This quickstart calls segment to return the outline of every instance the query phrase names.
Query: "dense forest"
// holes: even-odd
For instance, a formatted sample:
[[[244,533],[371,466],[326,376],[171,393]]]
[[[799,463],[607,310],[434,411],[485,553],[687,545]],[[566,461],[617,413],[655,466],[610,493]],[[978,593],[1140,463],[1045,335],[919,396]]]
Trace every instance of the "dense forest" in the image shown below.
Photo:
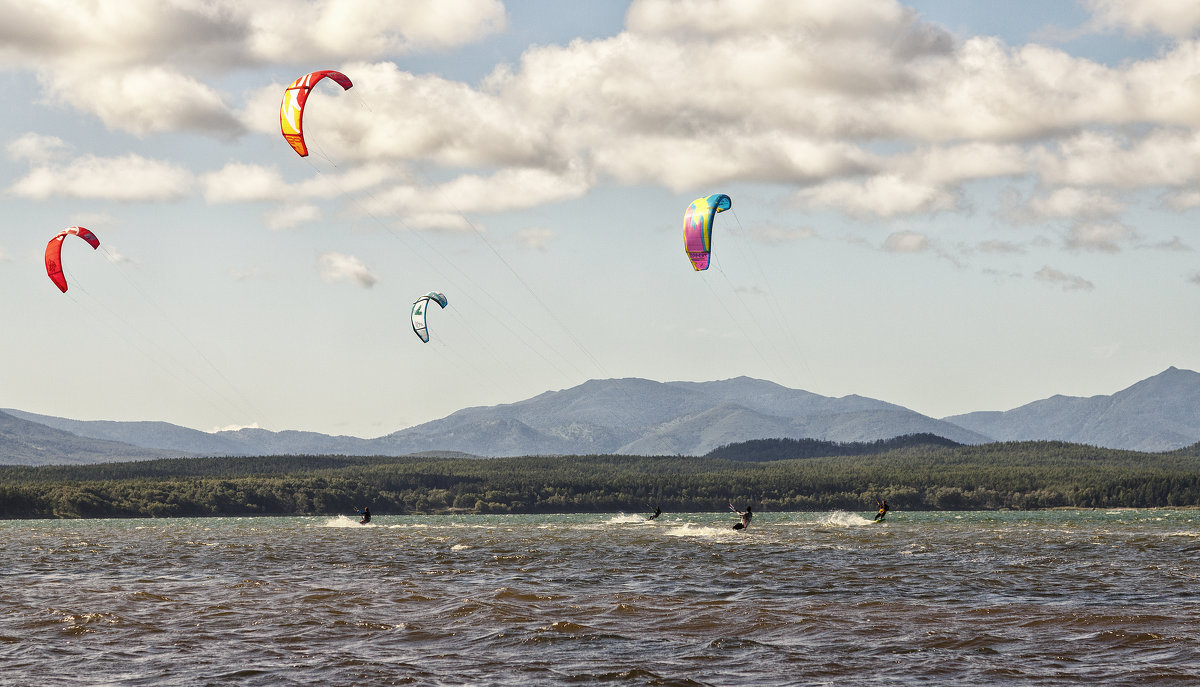
[[[213,516],[220,515],[353,513],[353,507],[367,505],[377,514],[468,512],[473,513],[540,513],[641,511],[653,504],[674,512],[725,510],[727,503],[752,504],[758,511],[873,510],[876,498],[886,498],[894,509],[931,510],[1200,506],[1200,446],[1162,454],[1119,451],[1059,442],[1012,442],[963,447],[941,439],[916,437],[861,445],[781,440],[723,447],[706,457],[576,456],[493,458],[295,456],[173,459],[78,466],[0,467],[0,518]]]

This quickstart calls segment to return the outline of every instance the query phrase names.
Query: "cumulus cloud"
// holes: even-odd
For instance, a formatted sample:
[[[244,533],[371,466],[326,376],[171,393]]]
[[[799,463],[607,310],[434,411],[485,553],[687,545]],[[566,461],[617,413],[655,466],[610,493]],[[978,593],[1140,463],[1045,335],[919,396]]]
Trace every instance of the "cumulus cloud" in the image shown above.
[[[1131,228],[1118,222],[1080,222],[1070,228],[1066,240],[1067,247],[1073,250],[1115,253],[1120,251],[1120,245],[1137,237]]]
[[[1200,206],[1200,189],[1187,189],[1178,191],[1167,193],[1163,199],[1167,206],[1176,211],[1183,211],[1195,208]]]
[[[1069,187],[1056,189],[1046,194],[1032,198],[1028,204],[1027,208],[1031,216],[1036,219],[1050,219],[1075,218],[1092,220],[1115,217],[1123,212],[1125,206],[1106,192],[1096,189],[1084,189]]]
[[[220,203],[274,200],[280,200],[287,197],[289,187],[276,167],[232,162],[227,164],[220,170],[202,175],[200,181],[204,198],[211,203]]]
[[[1000,144],[985,142],[972,142],[942,146],[925,146],[910,153],[897,155],[891,160],[882,160],[876,163],[878,167],[890,169],[907,177],[920,179],[929,184],[950,185],[970,180],[1024,175],[1030,171],[1029,155],[1022,147],[1014,144]]]
[[[10,158],[21,161],[26,161],[34,164],[47,162],[64,157],[71,149],[70,145],[59,137],[42,135],[33,132],[29,132],[10,142],[6,149]]]
[[[1045,266],[1035,273],[1035,278],[1041,281],[1056,285],[1067,291],[1076,290],[1093,290],[1094,284],[1081,276],[1068,274],[1048,266]]]
[[[796,198],[806,206],[832,208],[856,217],[891,217],[914,214],[926,214],[955,209],[958,203],[953,193],[941,187],[889,174],[870,177],[862,182],[847,180],[833,181],[797,192]]]
[[[1200,178],[1200,165],[1197,161],[1200,150],[1200,131],[1158,128],[1137,139],[1098,131],[1086,131],[1052,144],[1040,147],[1032,153],[1036,171],[1048,184],[1080,187],[1099,186],[1127,189],[1154,187],[1180,187],[1196,183]]]
[[[330,251],[325,251],[318,256],[318,268],[322,280],[328,283],[348,282],[356,284],[364,288],[370,288],[376,284],[378,279],[365,265],[360,259],[354,256]]]
[[[929,238],[925,235],[918,232],[908,231],[894,232],[887,237],[883,245],[883,251],[894,253],[917,253],[927,251],[930,246]]]
[[[402,175],[402,171],[389,165],[363,164],[342,173],[323,173],[295,183],[287,181],[277,166],[230,162],[218,170],[201,175],[200,184],[206,201],[213,203],[280,201],[302,198],[313,199],[328,199],[346,195],[346,200],[353,200],[354,194],[367,190]]]
[[[305,223],[320,219],[322,215],[321,209],[316,205],[305,203],[294,203],[279,207],[264,214],[264,222],[270,228],[276,230],[290,229]]]
[[[1118,30],[1133,34],[1157,33],[1179,38],[1190,36],[1200,30],[1200,5],[1193,2],[1174,0],[1085,0],[1085,6],[1094,14],[1089,26],[1096,30]]]
[[[309,63],[379,58],[425,49],[442,49],[467,43],[503,29],[507,20],[500,0],[412,0],[401,4],[387,0],[365,0],[348,3],[335,0],[265,0],[248,4],[234,0],[182,0],[168,3],[155,0],[124,0],[119,3],[63,3],[0,1],[5,21],[0,31],[0,56],[7,67],[35,71],[50,101],[97,115],[108,127],[137,134],[187,130],[235,136],[244,129],[223,94],[193,74],[220,75],[248,65]]]
[[[1008,47],[994,38],[957,41],[892,0],[860,0],[848,3],[793,3],[641,0],[630,7],[626,30],[615,37],[530,48],[516,65],[502,65],[477,87],[434,76],[408,74],[392,63],[355,63],[344,66],[372,97],[369,110],[353,97],[323,98],[325,141],[345,159],[426,159],[447,167],[534,167],[558,173],[580,164],[624,184],[653,183],[679,190],[734,180],[818,184],[866,176],[906,178],[938,199],[914,203],[912,212],[941,211],[962,181],[1029,174],[1037,162],[1051,167],[1058,149],[1033,157],[1028,141],[1097,126],[1136,123],[1170,126],[1195,120],[1200,96],[1181,86],[1195,70],[1196,51],[1182,46],[1161,57],[1113,69],[1045,46]],[[272,129],[279,84],[258,92],[247,105],[244,123],[264,132]],[[869,152],[872,141],[912,141],[915,150],[888,154]],[[698,19],[721,15],[721,23]]]
[[[42,79],[47,96],[55,102],[93,113],[109,128],[139,135],[176,131],[196,131],[232,136],[242,133],[243,129],[238,119],[225,103],[222,95],[199,80],[180,71],[160,66],[149,66],[97,73],[89,70],[64,69],[50,72]]]
[[[656,185],[680,192],[738,182],[784,183],[799,204],[870,220],[970,209],[971,182],[1000,178],[1025,178],[1043,189],[1021,206],[1027,218],[1111,225],[1124,213],[1129,190],[1160,188],[1168,208],[1200,207],[1200,137],[1199,40],[1181,38],[1200,21],[1167,0],[1089,0],[1098,26],[1161,31],[1166,17],[1180,39],[1159,54],[1112,67],[1037,43],[1012,47],[993,37],[956,38],[895,0],[791,0],[634,0],[627,11],[625,29],[615,36],[533,47],[474,84],[403,70],[395,56],[462,45],[503,30],[507,20],[500,0],[439,0],[336,2],[332,0],[195,0],[76,4],[0,2],[7,19],[0,31],[0,65],[35,71],[49,101],[93,113],[109,127],[141,135],[183,130],[224,137],[248,131],[276,137],[281,83],[263,84],[234,97],[218,81],[240,66],[296,65],[296,45],[303,45],[303,60],[336,67],[353,77],[355,89],[317,89],[305,118],[309,141],[355,171],[304,182],[284,181],[278,169],[234,163],[200,179],[208,202],[281,202],[303,192],[310,207],[266,215],[274,228],[311,220],[315,201],[372,189],[359,211],[401,216],[410,227],[464,228],[464,215],[509,211],[581,197],[600,181]],[[28,140],[8,153],[43,166],[62,152],[49,141]],[[1082,226],[1071,232],[1075,248],[1105,250],[1121,241],[1095,240],[1095,231]],[[436,183],[413,178],[393,166],[399,163],[437,167]]]
[[[38,200],[60,197],[115,200],[123,202],[176,200],[190,194],[194,178],[187,170],[173,163],[145,158],[134,153],[119,157],[102,157],[86,155],[60,165],[45,165],[35,167],[8,189],[16,195]]]
[[[358,0],[350,3],[325,0],[306,2],[273,0],[249,4],[229,0],[224,5],[235,12],[240,24],[248,29],[244,44],[252,54],[262,59],[283,62],[294,60],[296,45],[303,45],[307,59],[342,60],[404,54],[423,49],[443,49],[469,43],[506,27],[505,10],[500,0],[410,0],[401,4],[390,0]]]
[[[546,169],[502,169],[491,176],[465,174],[443,183],[421,186],[402,184],[378,191],[358,203],[362,210],[373,215],[395,215],[419,226],[459,229],[470,227],[464,215],[517,210],[582,196],[590,187],[590,180],[581,168],[570,174],[557,174]]]

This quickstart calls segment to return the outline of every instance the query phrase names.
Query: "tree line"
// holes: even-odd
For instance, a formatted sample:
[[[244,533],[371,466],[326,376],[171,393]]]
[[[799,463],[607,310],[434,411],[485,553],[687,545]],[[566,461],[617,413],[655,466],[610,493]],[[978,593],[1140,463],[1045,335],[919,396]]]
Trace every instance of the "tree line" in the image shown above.
[[[605,455],[497,458],[291,456],[170,459],[89,465],[0,468],[0,518],[136,517],[348,514],[364,504],[378,514],[441,513],[543,513],[639,511],[655,506],[674,512],[720,511],[729,503],[754,505],[756,511],[873,510],[877,498],[887,499],[893,508],[911,510],[1031,509],[1057,507],[1155,507],[1200,505],[1200,452],[1194,447],[1168,454],[1120,451],[1060,442],[1008,442],[971,446],[909,441],[888,447],[871,444],[864,453],[822,455],[810,445],[765,447],[756,443],[747,449],[751,459],[736,455],[736,445],[706,457]]]

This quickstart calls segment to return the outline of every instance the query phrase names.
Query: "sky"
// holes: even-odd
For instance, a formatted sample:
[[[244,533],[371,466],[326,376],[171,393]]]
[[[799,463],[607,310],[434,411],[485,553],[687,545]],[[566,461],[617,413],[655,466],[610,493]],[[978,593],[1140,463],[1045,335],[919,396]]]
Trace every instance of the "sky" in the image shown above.
[[[470,407],[509,403],[599,378],[706,381],[748,376],[827,396],[862,394],[936,417],[1011,408],[1054,395],[1107,395],[1172,366],[1200,370],[1200,6],[1191,0],[968,1],[771,0],[259,0],[1,1],[0,80],[8,97],[0,113],[0,318],[0,407],[84,420],[160,420],[207,431],[244,427],[377,437]],[[348,91],[325,79],[311,92],[303,119],[310,156],[297,156],[280,134],[279,108],[285,86],[308,72],[337,69],[354,82]],[[695,272],[682,249],[682,215],[693,198],[728,193],[733,208],[715,218],[711,269]],[[44,246],[70,225],[94,231],[101,249],[68,235],[61,254],[69,289],[62,294],[45,275]],[[409,316],[412,301],[431,290],[445,293],[450,305],[428,313],[429,344],[414,335]]]

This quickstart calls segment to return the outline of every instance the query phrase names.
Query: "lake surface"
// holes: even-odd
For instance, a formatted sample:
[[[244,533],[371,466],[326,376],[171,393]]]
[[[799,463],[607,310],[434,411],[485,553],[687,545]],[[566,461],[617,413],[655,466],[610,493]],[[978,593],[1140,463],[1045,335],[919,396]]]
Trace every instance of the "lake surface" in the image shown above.
[[[852,513],[760,513],[746,532],[733,532],[734,513],[667,514],[650,523],[642,515],[492,516],[378,516],[366,527],[347,517],[49,521],[0,521],[0,684],[235,685],[850,685],[1015,684],[1200,685],[1200,511],[1093,511],[928,513],[891,512],[883,525]]]

